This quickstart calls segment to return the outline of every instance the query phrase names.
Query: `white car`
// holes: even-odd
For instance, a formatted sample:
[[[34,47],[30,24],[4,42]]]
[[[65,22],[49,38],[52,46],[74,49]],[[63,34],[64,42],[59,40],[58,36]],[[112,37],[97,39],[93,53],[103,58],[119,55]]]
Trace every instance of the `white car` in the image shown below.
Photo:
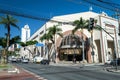
[[[42,57],[36,56],[35,58],[34,56],[33,62],[35,63],[39,63],[44,59]]]
[[[22,59],[22,63],[28,63],[29,61],[29,59]]]
[[[13,58],[12,57],[11,62],[17,62],[17,58]]]

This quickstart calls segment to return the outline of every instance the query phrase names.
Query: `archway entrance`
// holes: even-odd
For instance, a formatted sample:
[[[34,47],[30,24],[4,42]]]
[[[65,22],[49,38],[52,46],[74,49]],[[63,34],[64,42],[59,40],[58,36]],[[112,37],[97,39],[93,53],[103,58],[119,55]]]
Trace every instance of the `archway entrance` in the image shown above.
[[[59,54],[58,55],[60,61],[64,61],[62,60],[67,61],[73,61],[71,60],[76,59],[78,61],[82,61],[83,58],[82,53],[82,49],[83,51],[82,47],[83,49],[82,44],[82,38],[78,37],[80,36],[70,34],[66,36],[62,39],[62,41],[58,51]],[[85,52],[84,50],[85,54],[84,52],[85,57],[84,57],[87,61],[87,57],[86,53],[87,55],[86,51],[86,47],[85,47],[84,48]],[[85,43],[84,45],[85,46]]]
[[[81,61],[82,59],[82,53],[80,48],[78,49],[72,48],[69,48],[65,49],[60,49],[60,53],[59,58],[62,62],[62,60],[67,61],[73,61],[74,57],[77,61]]]

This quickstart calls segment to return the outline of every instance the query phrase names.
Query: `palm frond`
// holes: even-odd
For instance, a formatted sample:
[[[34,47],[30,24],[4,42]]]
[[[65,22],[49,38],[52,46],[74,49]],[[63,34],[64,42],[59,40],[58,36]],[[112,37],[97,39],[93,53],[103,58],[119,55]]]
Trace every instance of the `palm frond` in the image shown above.
[[[20,27],[14,23],[12,22],[11,21],[11,25],[19,30],[20,30]]]
[[[84,20],[81,16],[80,19],[81,20],[75,20],[73,23],[73,24],[75,27],[72,31],[73,35],[78,29],[82,29],[86,28],[87,30],[89,23],[88,25],[88,20]]]
[[[94,29],[98,30],[102,30],[101,26],[100,25],[96,25],[95,27],[94,25]]]

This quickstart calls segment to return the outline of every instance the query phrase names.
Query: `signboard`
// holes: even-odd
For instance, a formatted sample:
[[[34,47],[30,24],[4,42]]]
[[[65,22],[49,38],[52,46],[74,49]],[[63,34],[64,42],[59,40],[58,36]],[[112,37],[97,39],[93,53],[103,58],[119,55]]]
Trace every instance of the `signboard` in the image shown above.
[[[39,47],[39,46],[43,47],[45,45],[42,43],[36,43],[36,46]]]

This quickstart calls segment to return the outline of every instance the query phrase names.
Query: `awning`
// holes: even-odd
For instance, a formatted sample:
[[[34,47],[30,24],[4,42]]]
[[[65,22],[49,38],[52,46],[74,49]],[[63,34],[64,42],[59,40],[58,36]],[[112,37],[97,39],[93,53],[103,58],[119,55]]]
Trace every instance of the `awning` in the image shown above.
[[[45,45],[42,43],[37,43],[35,44],[38,48],[39,46],[43,47]]]
[[[60,53],[71,54],[75,54],[73,53],[77,54],[81,54],[81,50],[83,49],[60,49],[59,53],[60,51]]]

